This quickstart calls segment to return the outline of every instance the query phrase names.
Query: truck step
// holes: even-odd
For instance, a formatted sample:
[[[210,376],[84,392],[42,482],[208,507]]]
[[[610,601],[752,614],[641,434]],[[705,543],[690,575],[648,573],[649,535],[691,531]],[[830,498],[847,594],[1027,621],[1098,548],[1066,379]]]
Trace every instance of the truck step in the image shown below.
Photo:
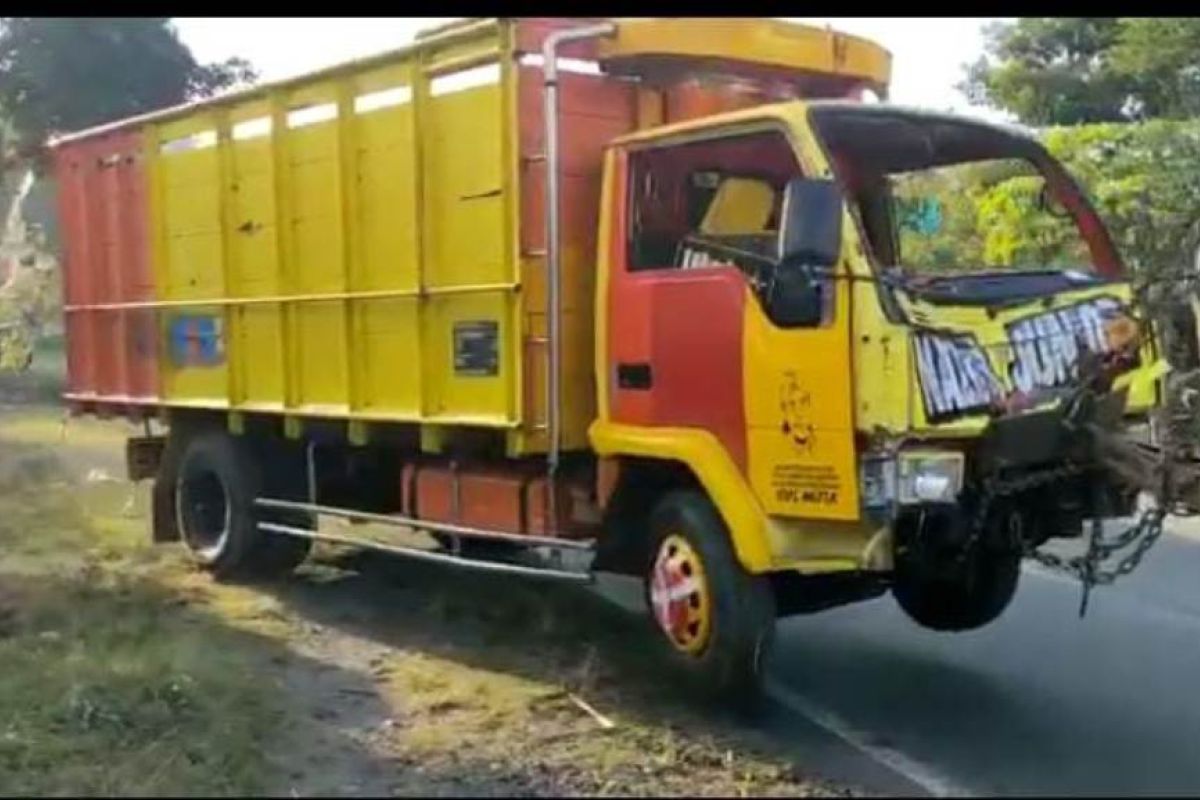
[[[593,579],[591,572],[583,569],[560,569],[548,566],[537,566],[483,558],[471,558],[452,553],[334,533],[316,531],[275,522],[262,521],[257,526],[261,531],[371,549],[391,554],[463,568],[551,580],[590,583]],[[268,498],[258,498],[255,502],[258,507],[295,511],[407,528],[412,530],[475,539],[511,543],[531,550],[572,551],[584,556],[594,551],[594,542],[512,534],[393,515],[371,513],[342,508]]]

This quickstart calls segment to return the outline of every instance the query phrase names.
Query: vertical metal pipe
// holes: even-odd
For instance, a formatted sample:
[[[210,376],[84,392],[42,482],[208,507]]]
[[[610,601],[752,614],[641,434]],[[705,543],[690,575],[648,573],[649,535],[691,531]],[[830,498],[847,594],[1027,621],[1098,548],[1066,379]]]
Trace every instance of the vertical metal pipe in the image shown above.
[[[306,475],[308,502],[313,505],[317,505],[317,486],[315,453],[316,445],[315,441],[309,440],[306,445]]]
[[[555,480],[559,466],[561,445],[561,289],[560,212],[557,49],[563,43],[613,34],[617,28],[610,22],[550,33],[543,42],[543,86],[546,169],[545,181],[547,293],[546,299],[547,335],[547,372],[545,396],[548,441],[547,462],[548,471],[546,533],[551,536],[557,526],[557,493]]]

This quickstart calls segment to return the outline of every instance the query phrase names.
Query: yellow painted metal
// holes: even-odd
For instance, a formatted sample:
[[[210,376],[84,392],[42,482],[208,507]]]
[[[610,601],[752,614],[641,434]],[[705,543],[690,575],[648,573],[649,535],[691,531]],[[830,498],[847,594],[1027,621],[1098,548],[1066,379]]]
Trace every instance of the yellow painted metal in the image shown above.
[[[863,81],[882,93],[886,92],[891,76],[891,53],[874,42],[828,29],[769,19],[753,18],[637,18],[618,20],[616,36],[601,41],[599,47],[601,59],[610,60],[674,57],[739,61],[813,74],[845,76]]]
[[[851,370],[849,281],[841,277],[834,281],[835,308],[832,321],[820,328],[781,329],[769,322],[756,297],[747,289],[743,343],[743,395],[746,414],[749,482],[768,514],[817,519],[857,520],[860,516]]]
[[[932,437],[971,437],[979,434],[989,421],[985,413],[936,424],[926,419],[917,373],[911,326],[887,321],[880,307],[874,284],[856,284],[855,322],[856,328],[855,365],[857,427],[861,430],[909,431]],[[965,306],[935,305],[897,294],[907,317],[921,321],[923,327],[971,334],[983,346],[995,374],[1007,384],[1012,356],[1006,328],[1018,319],[1105,295],[1126,301],[1131,297],[1129,284],[1116,283],[1035,299],[991,313],[982,308]],[[1125,408],[1128,413],[1145,412],[1156,403],[1157,357],[1148,346],[1142,354],[1144,367],[1124,377],[1120,384],[1130,386]]]
[[[750,572],[764,572],[771,568],[773,560],[766,532],[767,521],[766,516],[750,487],[725,448],[713,434],[701,429],[634,426],[598,420],[589,427],[589,440],[599,456],[633,456],[677,461],[689,467],[717,508],[729,529],[735,551],[741,564]]]
[[[516,238],[518,219],[515,87],[510,23],[471,26],[383,59],[246,94],[148,123],[155,264],[159,276],[157,300],[138,305],[158,310],[164,338],[178,332],[181,318],[203,318],[219,331],[221,357],[198,361],[162,359],[163,397],[165,404],[369,420],[475,425],[519,431],[523,369],[520,344],[524,316]],[[457,326],[495,322],[499,355],[494,375],[455,370]],[[530,442],[520,434],[510,438],[513,453],[529,450]]]
[[[589,428],[588,435],[593,448],[600,457],[627,456],[675,461],[689,468],[717,509],[728,528],[734,549],[740,564],[750,573],[789,570],[811,573],[855,570],[874,566],[869,547],[877,529],[862,521],[791,519],[769,516],[744,476],[716,437],[703,429],[635,426],[598,419]]]
[[[618,169],[617,158],[624,158],[624,154],[617,148],[611,148],[605,152],[600,204],[601,209],[597,242],[596,280],[593,301],[593,314],[595,322],[593,377],[596,387],[597,419],[605,424],[611,420],[608,346],[609,338],[609,295],[613,254],[611,240],[614,221],[610,210],[613,204]],[[589,438],[591,438],[593,429],[589,429]]]

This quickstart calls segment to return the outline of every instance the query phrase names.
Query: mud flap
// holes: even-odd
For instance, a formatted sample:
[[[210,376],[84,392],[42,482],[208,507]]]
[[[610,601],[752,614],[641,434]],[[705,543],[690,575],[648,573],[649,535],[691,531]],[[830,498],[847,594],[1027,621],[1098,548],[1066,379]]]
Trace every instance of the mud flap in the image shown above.
[[[175,511],[174,494],[174,482],[155,479],[152,491],[152,542],[159,543],[178,541],[180,537]]]
[[[151,506],[151,536],[154,543],[174,542],[181,539],[175,507],[175,487],[181,447],[179,440],[172,436],[159,451],[152,489]]]
[[[155,477],[160,470],[166,443],[165,436],[134,436],[126,439],[126,470],[128,481],[138,481]]]

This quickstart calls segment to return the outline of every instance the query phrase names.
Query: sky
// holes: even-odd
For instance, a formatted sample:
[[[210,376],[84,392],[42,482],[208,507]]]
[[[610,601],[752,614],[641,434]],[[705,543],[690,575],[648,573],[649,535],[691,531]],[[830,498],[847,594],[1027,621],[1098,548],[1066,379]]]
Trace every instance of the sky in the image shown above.
[[[276,80],[406,44],[422,28],[447,22],[450,18],[175,18],[174,22],[181,38],[202,63],[237,55],[248,59],[257,67],[263,80]],[[953,88],[963,77],[962,65],[976,60],[983,50],[982,28],[993,18],[793,18],[798,22],[821,25],[874,40],[890,50],[893,56],[892,102],[970,114],[995,120],[1004,119],[1001,114],[972,106]]]

